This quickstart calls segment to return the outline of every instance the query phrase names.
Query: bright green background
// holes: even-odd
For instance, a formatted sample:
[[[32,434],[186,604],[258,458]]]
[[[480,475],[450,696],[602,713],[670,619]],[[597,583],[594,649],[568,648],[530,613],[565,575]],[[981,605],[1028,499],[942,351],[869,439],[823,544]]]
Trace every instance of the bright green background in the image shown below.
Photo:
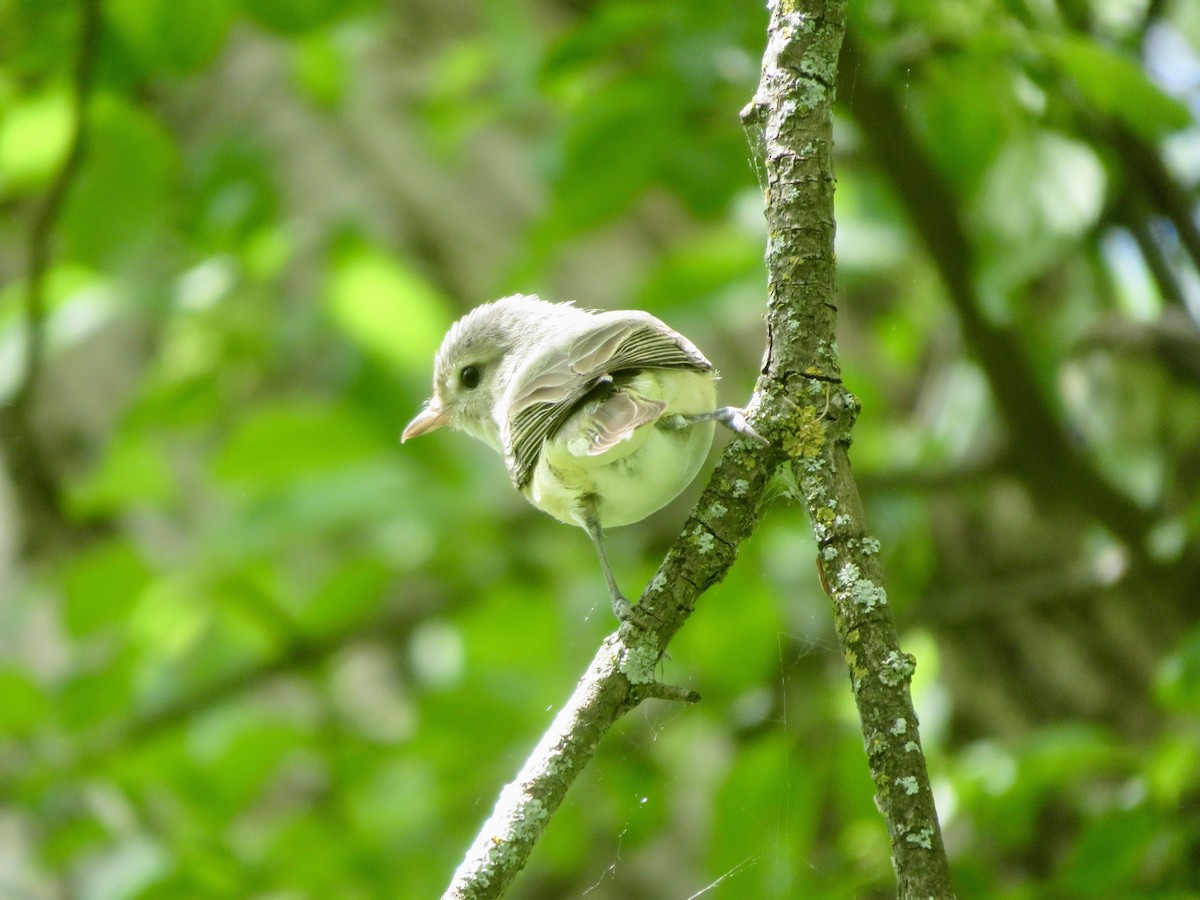
[[[476,303],[518,289],[595,307],[645,307],[693,338],[720,367],[727,401],[746,398],[762,354],[765,283],[757,142],[737,118],[755,90],[767,16],[759,4],[696,2],[107,0],[86,127],[88,150],[52,230],[47,357],[35,418],[47,462],[65,487],[60,519],[28,519],[11,484],[0,495],[0,897],[432,897],[613,622],[587,538],[539,514],[513,492],[495,455],[461,435],[439,433],[400,448],[396,436],[427,394],[432,355],[448,323]],[[920,154],[945,181],[976,258],[971,275],[984,319],[1012,334],[1069,443],[1118,490],[1152,511],[1144,543],[1123,545],[1085,496],[1046,497],[1019,446],[1035,438],[998,414],[991,373],[968,351],[960,319],[880,160],[895,152],[843,106],[836,123],[842,360],[863,409],[852,452],[906,648],[920,658],[914,692],[961,897],[1184,897],[1200,893],[1200,336],[1200,277],[1170,204],[1195,218],[1200,167],[1200,7],[1196,3],[855,0],[849,29],[859,51],[850,83],[883,85]],[[651,703],[620,724],[572,791],[512,892],[515,898],[687,898],[825,898],[889,896],[894,879],[804,515],[785,485],[726,582],[706,595],[661,670],[704,696],[694,709]],[[79,10],[73,1],[0,3],[0,392],[7,397],[18,365],[31,224],[68,147]],[[687,498],[648,521],[612,533],[611,558],[628,591],[649,578],[687,509]],[[1165,160],[1168,185],[1148,186],[1130,141]]]

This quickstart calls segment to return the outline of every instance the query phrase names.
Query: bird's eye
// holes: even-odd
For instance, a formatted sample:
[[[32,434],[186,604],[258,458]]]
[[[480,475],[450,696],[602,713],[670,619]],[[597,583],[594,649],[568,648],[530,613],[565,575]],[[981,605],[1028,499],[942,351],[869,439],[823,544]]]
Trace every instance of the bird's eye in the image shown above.
[[[481,383],[481,372],[478,366],[474,365],[468,365],[461,370],[460,375],[460,381],[463,386],[468,389],[474,389]]]

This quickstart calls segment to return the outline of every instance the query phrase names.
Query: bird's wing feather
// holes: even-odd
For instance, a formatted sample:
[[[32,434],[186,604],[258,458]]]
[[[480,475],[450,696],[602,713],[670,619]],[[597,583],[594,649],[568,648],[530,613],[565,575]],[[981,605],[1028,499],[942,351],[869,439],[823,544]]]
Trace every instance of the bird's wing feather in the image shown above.
[[[611,382],[616,374],[633,369],[660,368],[711,371],[712,365],[691,342],[647,313],[631,312],[597,314],[595,327],[569,338],[526,362],[514,377],[505,404],[507,413],[501,428],[507,467],[512,480],[519,490],[528,484],[545,440],[554,435],[590,392]],[[634,418],[643,417],[647,408],[643,408]]]
[[[668,405],[665,401],[651,399],[631,389],[618,390],[590,410],[582,436],[582,452],[588,456],[599,456],[630,437],[636,428],[658,419]],[[574,452],[578,452],[569,442],[568,447]]]

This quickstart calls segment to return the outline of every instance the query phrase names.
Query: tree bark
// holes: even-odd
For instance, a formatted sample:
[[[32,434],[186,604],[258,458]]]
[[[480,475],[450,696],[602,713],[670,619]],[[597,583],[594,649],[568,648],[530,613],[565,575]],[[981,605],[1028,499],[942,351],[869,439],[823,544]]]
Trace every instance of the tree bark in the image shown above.
[[[640,599],[637,618],[606,639],[583,678],[514,781],[505,787],[442,899],[499,898],[521,868],[572,783],[611,726],[646,697],[695,701],[693,693],[655,681],[655,668],[673,635],[689,616],[700,593],[723,577],[756,525],[768,480],[781,465],[791,465],[817,536],[821,577],[834,602],[835,621],[859,711],[878,804],[889,829],[900,897],[952,897],[947,864],[909,689],[915,661],[900,650],[878,560],[878,542],[868,535],[847,452],[858,403],[841,382],[835,338],[836,320],[831,112],[846,15],[845,0],[773,1],[760,87],[742,115],[749,127],[763,127],[767,177],[768,346],[764,367],[748,409],[756,429],[772,442],[766,451],[743,440],[733,440],[675,544]]]
[[[842,384],[836,341],[832,120],[838,56],[845,32],[845,0],[772,0],[768,42],[758,91],[742,117],[749,126],[762,127],[767,180],[769,351],[764,373],[767,384],[786,387],[785,397],[801,411],[784,440],[817,542],[822,583],[833,600],[835,624],[859,714],[878,807],[888,827],[900,898],[953,897],[948,867],[909,687],[916,660],[901,651],[883,580],[878,541],[870,536],[847,454],[859,402]]]

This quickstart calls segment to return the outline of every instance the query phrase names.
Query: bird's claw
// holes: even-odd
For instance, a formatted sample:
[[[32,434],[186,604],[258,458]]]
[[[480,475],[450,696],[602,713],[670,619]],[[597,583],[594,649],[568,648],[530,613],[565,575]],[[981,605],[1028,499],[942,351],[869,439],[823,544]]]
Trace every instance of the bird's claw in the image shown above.
[[[632,621],[634,614],[634,605],[626,598],[620,594],[615,594],[612,598],[612,606],[614,614],[621,623]]]
[[[746,416],[745,410],[734,407],[726,407],[727,416],[720,420],[734,432],[751,440],[764,447],[771,447],[770,442],[756,431],[750,424]]]
[[[691,415],[674,415],[660,420],[661,427],[674,430],[709,421],[717,421],[737,434],[745,437],[765,447],[771,447],[770,442],[759,434],[750,424],[743,409],[735,407],[722,407],[711,412]]]

